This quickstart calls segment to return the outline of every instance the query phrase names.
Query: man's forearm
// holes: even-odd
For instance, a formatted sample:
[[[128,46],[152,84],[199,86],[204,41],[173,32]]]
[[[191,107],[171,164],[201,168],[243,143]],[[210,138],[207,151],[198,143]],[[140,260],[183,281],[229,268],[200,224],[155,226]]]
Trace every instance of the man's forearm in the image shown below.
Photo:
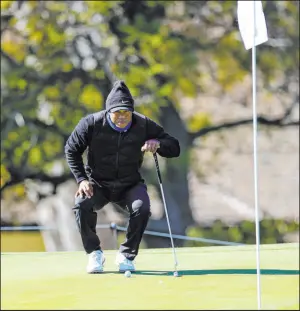
[[[84,166],[83,160],[81,155],[75,155],[70,153],[66,153],[66,159],[69,167],[75,178],[77,183],[79,184],[82,180],[88,180],[88,178],[85,171]]]
[[[178,157],[180,154],[180,147],[179,143],[177,139],[165,133],[158,138],[159,143],[160,141],[160,146],[157,151],[158,154],[164,157],[170,158],[174,157]]]
[[[148,132],[147,139],[155,139],[159,141],[160,142],[160,146],[157,150],[157,152],[160,156],[168,158],[177,157],[180,155],[180,147],[179,142],[177,139],[165,132],[164,132],[163,128],[153,121],[151,119],[147,118],[147,124]]]

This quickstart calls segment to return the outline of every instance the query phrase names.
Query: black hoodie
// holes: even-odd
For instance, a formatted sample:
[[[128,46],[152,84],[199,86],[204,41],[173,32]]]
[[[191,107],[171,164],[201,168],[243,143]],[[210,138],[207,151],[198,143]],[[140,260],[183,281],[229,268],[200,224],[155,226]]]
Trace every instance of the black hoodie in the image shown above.
[[[132,96],[129,90],[124,81],[120,80],[115,82],[112,89],[107,98],[106,103],[106,110],[111,112],[115,111],[119,109],[128,109],[132,111],[134,111],[134,101]]]

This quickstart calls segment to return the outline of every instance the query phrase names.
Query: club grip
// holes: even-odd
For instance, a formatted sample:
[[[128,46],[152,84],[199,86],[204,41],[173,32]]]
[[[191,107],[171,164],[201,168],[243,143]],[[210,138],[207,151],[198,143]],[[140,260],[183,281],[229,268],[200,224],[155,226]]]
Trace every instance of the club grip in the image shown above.
[[[155,152],[153,155],[155,161],[156,169],[158,177],[160,183],[162,183],[161,173],[160,172],[158,160],[157,155]]]

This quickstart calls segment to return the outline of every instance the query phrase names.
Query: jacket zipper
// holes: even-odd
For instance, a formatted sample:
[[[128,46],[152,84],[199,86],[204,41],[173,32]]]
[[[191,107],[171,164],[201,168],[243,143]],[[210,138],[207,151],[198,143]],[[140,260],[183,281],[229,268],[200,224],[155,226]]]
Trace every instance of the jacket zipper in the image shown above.
[[[118,164],[119,160],[119,150],[120,144],[122,133],[119,133],[117,148],[116,163],[116,178],[118,178],[118,166],[119,162]]]
[[[114,192],[115,188],[116,181],[118,176],[118,169],[119,153],[119,148],[120,144],[121,136],[122,133],[119,133],[117,146],[117,150],[116,161],[115,165],[116,169],[116,175],[115,182],[113,184],[113,188],[112,192]]]

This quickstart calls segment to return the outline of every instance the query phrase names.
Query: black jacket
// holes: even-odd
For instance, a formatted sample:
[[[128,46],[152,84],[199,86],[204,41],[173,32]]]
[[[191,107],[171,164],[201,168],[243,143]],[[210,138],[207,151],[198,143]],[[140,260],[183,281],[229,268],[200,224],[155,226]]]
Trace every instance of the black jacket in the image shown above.
[[[68,139],[65,146],[65,153],[68,164],[78,184],[85,179],[94,181],[102,186],[106,187],[113,191],[120,191],[135,184],[140,181],[143,181],[139,171],[143,161],[143,153],[141,148],[145,142],[150,139],[156,139],[160,141],[160,148],[156,151],[160,156],[169,158],[174,157],[178,157],[180,153],[180,148],[178,140],[166,133],[161,126],[150,119],[136,112],[133,112],[132,120],[132,124],[127,132],[120,133],[111,128],[106,117],[106,109],[97,113],[91,114],[81,120],[76,127]],[[87,148],[87,163],[85,167],[84,166],[82,155]]]

